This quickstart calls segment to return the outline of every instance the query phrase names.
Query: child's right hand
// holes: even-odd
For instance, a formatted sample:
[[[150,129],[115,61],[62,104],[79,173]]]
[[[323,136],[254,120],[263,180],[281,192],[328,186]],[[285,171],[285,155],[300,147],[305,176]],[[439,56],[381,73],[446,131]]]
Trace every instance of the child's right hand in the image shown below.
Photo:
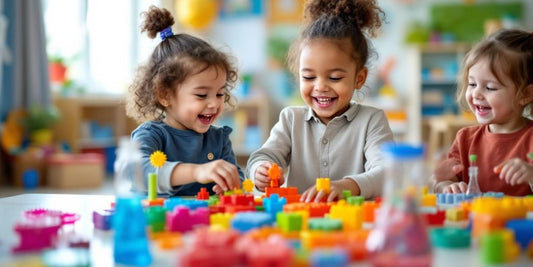
[[[457,173],[461,172],[464,168],[457,160],[453,159],[449,158],[451,159],[445,159],[437,163],[433,172],[434,178],[437,182],[448,180],[455,178]]]
[[[457,183],[453,183],[445,187],[444,186],[443,193],[451,193],[455,194],[460,193],[466,193],[468,185],[464,182],[455,182]]]
[[[237,167],[233,164],[221,159],[207,163],[198,165],[196,166],[194,173],[194,177],[197,182],[204,184],[213,182],[224,191],[231,190],[240,186],[239,176]]]
[[[254,176],[254,183],[258,190],[264,192],[266,187],[270,187],[270,178],[268,174],[268,170],[271,168],[274,163],[270,162],[262,162],[256,170]],[[283,169],[280,168],[281,173],[281,177],[279,183],[281,186],[284,182],[284,178]]]

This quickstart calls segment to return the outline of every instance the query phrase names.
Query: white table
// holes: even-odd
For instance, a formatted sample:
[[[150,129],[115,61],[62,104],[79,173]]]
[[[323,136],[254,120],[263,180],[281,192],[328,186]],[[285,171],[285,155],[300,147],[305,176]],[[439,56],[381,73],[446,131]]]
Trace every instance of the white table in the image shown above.
[[[39,258],[39,253],[15,255],[10,254],[11,248],[19,243],[18,238],[13,229],[14,224],[22,218],[22,213],[27,210],[39,208],[45,208],[81,214],[81,218],[74,227],[75,233],[80,233],[91,240],[90,253],[92,266],[113,266],[113,236],[112,231],[105,231],[95,230],[92,223],[92,211],[109,208],[115,197],[108,195],[85,195],[63,194],[23,194],[0,199],[0,266],[6,263],[19,262],[25,258]],[[434,266],[442,267],[483,266],[479,261],[479,251],[472,248],[466,250],[434,249]],[[151,242],[151,250],[154,261],[152,266],[176,266],[176,262],[179,256],[176,251],[162,251],[157,249],[153,242]],[[533,260],[529,259],[523,254],[517,262],[504,266],[533,266]],[[352,266],[369,266],[369,263],[357,263]]]

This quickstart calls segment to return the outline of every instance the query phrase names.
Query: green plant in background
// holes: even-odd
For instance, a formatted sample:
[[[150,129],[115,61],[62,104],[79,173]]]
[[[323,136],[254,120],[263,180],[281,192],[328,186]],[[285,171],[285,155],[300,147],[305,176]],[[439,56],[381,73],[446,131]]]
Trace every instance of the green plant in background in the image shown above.
[[[40,130],[44,130],[51,129],[60,119],[60,114],[55,106],[44,107],[37,105],[32,105],[27,111],[27,115],[25,119],[24,119],[22,123],[26,129],[28,133],[32,133]]]
[[[277,62],[283,66],[286,67],[286,60],[287,56],[290,46],[290,41],[285,38],[278,36],[270,36],[267,40],[267,54],[269,58]]]
[[[404,41],[409,44],[424,44],[428,42],[430,37],[430,30],[427,26],[420,22],[412,22],[408,27],[406,35]]]

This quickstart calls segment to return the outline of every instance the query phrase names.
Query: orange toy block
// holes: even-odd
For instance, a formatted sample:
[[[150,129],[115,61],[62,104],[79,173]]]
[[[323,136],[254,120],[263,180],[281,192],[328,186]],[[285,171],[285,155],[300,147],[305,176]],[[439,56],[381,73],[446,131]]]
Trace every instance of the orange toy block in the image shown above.
[[[270,186],[274,188],[278,188],[280,186],[279,183],[279,182],[281,178],[281,171],[278,165],[274,163],[269,169],[268,171],[268,175],[270,179]]]

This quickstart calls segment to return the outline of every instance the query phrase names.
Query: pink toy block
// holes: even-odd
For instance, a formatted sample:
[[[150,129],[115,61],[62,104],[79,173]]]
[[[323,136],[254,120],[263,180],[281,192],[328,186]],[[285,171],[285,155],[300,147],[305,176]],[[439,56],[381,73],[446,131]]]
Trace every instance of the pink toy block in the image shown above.
[[[238,233],[234,231],[222,231],[212,232],[205,229],[199,229],[199,231],[195,231],[191,243],[180,256],[180,266],[190,267],[207,266],[240,266],[241,257],[240,256],[235,248],[235,244],[239,237]]]
[[[191,212],[188,207],[181,206],[177,206],[173,211],[167,212],[166,217],[166,226],[168,231],[174,232],[178,232],[178,231],[183,233],[192,230],[194,226],[201,225],[209,225],[209,209],[204,207],[197,208],[197,209]]]

